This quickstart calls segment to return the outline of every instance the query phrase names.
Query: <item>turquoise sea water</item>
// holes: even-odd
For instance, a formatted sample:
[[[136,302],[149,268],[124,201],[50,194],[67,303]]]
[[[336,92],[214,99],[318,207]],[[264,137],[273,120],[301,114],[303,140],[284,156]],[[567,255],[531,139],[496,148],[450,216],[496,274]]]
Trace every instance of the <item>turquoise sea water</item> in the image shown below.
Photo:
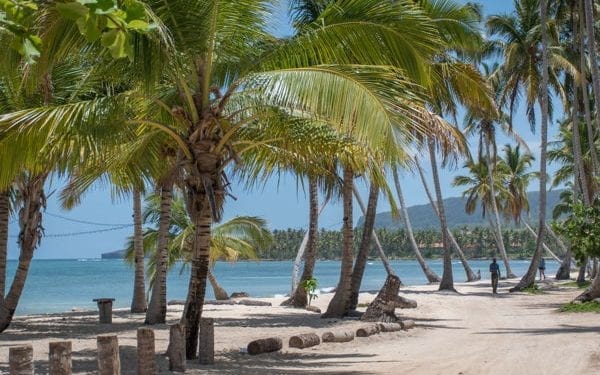
[[[100,297],[114,297],[116,308],[130,307],[133,284],[133,269],[121,260],[75,259],[66,260],[33,260],[25,289],[18,307],[16,314],[20,315],[69,311],[74,308],[95,309],[97,305],[91,300]],[[289,293],[292,265],[292,261],[264,261],[258,262],[218,263],[215,268],[215,275],[223,287],[230,293],[236,291],[244,291],[255,297],[267,297]],[[405,285],[425,284],[426,280],[417,262],[413,260],[399,260],[391,262]],[[319,261],[316,266],[315,275],[319,282],[319,288],[330,288],[335,286],[339,278],[340,261]],[[168,299],[185,299],[190,272],[177,267],[168,275]],[[368,263],[362,285],[362,290],[378,290],[387,276],[380,261],[374,260]],[[481,270],[483,279],[489,277],[487,272],[489,260],[474,260],[469,262],[474,271]],[[525,273],[529,264],[528,260],[516,260],[511,262],[512,270],[519,276]],[[465,281],[464,271],[459,261],[453,260],[455,282]],[[553,261],[546,261],[547,275],[553,276],[559,264]],[[8,262],[8,274],[10,283],[18,261],[13,260]],[[441,275],[442,265],[440,260],[430,260],[429,265]],[[212,288],[208,287],[207,298],[213,298]]]

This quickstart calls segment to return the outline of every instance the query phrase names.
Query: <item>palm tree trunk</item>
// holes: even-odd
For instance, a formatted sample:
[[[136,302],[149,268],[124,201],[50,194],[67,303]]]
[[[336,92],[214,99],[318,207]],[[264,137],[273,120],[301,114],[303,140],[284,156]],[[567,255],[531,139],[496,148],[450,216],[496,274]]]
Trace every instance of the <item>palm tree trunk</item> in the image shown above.
[[[395,275],[397,276],[391,265],[389,260],[386,255],[380,242],[377,234],[374,228],[372,230],[372,235],[371,239],[375,244],[378,251],[378,254],[386,271],[387,275]],[[355,197],[363,215],[366,215],[367,210],[361,197],[358,191],[354,185],[353,192]]]
[[[212,215],[210,206],[208,202],[208,198],[205,192],[193,191],[196,189],[190,189],[188,201],[188,210],[195,227],[192,250],[192,254],[190,278],[187,297],[181,322],[185,326],[186,334],[186,355],[187,359],[192,359],[197,357],[197,351],[199,328],[200,320],[202,313],[206,289],[206,283],[209,270],[210,250]]]
[[[422,255],[415,239],[406,204],[399,179],[397,168],[393,168],[393,176],[397,193],[397,194],[401,209],[401,215],[404,223],[408,238],[416,258],[429,283],[440,282],[440,278],[428,265]]]
[[[163,182],[160,186],[160,212],[158,234],[156,257],[156,273],[154,283],[152,288],[150,300],[146,314],[145,323],[150,325],[157,324],[164,324],[166,321],[167,297],[168,240],[171,215],[172,193],[173,184],[170,182]]]
[[[445,232],[449,242],[456,252],[458,256],[465,271],[466,277],[466,281],[469,282],[475,281],[480,279],[480,277],[475,275],[469,264],[467,259],[455,238],[452,233],[447,226]],[[434,199],[432,195],[427,182],[425,178],[424,173],[420,164],[416,159],[415,161],[419,174],[427,196],[429,200],[433,210],[435,214],[441,222],[442,221],[440,212],[438,208],[437,203]]]
[[[546,231],[559,246],[563,252],[565,254],[571,250],[566,246],[562,240],[552,229],[547,223],[546,226]]]
[[[598,59],[597,54],[595,38],[594,17],[592,0],[583,0],[585,9],[585,28],[587,36],[587,48],[589,55],[590,67],[592,79],[592,84],[594,95],[594,99],[597,114],[600,113],[600,70],[597,63]]]
[[[300,268],[302,264],[302,261],[304,258],[309,238],[309,232],[308,229],[305,233],[297,252],[292,269],[292,273],[291,284],[292,296],[297,288],[300,281]]]
[[[135,274],[133,295],[131,309],[131,313],[141,313],[145,312],[147,307],[146,303],[145,290],[144,265],[144,253],[143,240],[142,221],[141,194],[139,190],[135,189],[133,193],[134,236],[133,241],[135,257]]]
[[[327,311],[322,316],[328,318],[339,318],[343,317],[347,314],[349,305],[349,300],[351,292],[351,282],[353,266],[353,244],[354,240],[352,203],[353,199],[353,180],[354,176],[351,168],[345,166],[343,174],[343,185],[342,189],[343,209],[343,252],[342,256],[340,277],[336,291],[328,306]]]
[[[318,203],[318,188],[316,179],[312,177],[309,177],[309,207],[310,211],[309,216],[309,227],[307,233],[307,248],[304,266],[302,275],[300,279],[302,281],[311,279],[313,276],[317,253],[318,227],[318,219],[319,215],[326,203],[325,201],[319,210]],[[308,298],[306,290],[304,288],[296,286],[291,296],[284,304],[299,308],[303,308],[307,306],[308,302]]]
[[[538,237],[536,243],[536,248],[529,266],[528,270],[517,285],[509,290],[512,291],[520,291],[534,284],[537,271],[538,265],[542,256],[545,233],[546,206],[547,200],[546,182],[547,182],[547,152],[548,130],[548,61],[547,9],[547,0],[540,0],[540,15],[542,42],[542,78],[540,94],[541,126],[540,165],[540,174],[539,178],[540,184],[540,195],[538,225]]]
[[[580,21],[578,30],[574,24],[574,35],[577,39],[574,44],[579,46],[580,60],[581,83],[582,99],[585,119],[592,165],[592,173],[594,176],[600,173],[600,167],[596,150],[595,141],[595,132],[591,114],[590,103],[588,95],[587,66],[585,48],[585,18],[583,8],[583,6],[579,6],[579,17]]]
[[[440,184],[437,166],[434,141],[433,139],[428,139],[428,145],[435,191],[437,200],[437,208],[439,215],[440,222],[442,230],[442,241],[444,249],[443,258],[443,270],[442,279],[439,286],[439,290],[450,290],[455,291],[453,283],[452,262],[448,234],[449,230],[448,230]]]
[[[355,262],[352,274],[351,283],[351,293],[348,310],[355,310],[358,304],[358,300],[360,288],[369,253],[371,249],[371,243],[374,225],[375,223],[376,210],[379,193],[379,189],[376,183],[371,182],[367,207],[365,215],[364,228],[358,253]]]
[[[590,301],[595,299],[600,298],[600,277],[597,273],[594,279],[593,279],[591,284],[589,288],[583,293],[578,296],[575,300],[582,301]]]
[[[23,206],[19,212],[19,222],[20,230],[18,243],[20,251],[18,266],[9,290],[5,298],[0,298],[0,333],[7,329],[11,322],[19,300],[25,285],[29,269],[35,248],[39,245],[42,235],[42,212],[45,208],[46,202],[46,198],[44,192],[44,185],[47,175],[44,174],[33,177],[25,177],[20,182],[18,187]]]
[[[216,278],[212,272],[209,267],[207,278],[211,285],[213,289],[216,301],[217,300],[229,300],[229,296],[225,289],[219,284]]]
[[[4,297],[6,286],[7,251],[9,221],[10,213],[10,197],[8,191],[4,192],[0,192],[0,299],[1,301]]]
[[[544,243],[543,246],[544,250],[553,258],[558,262],[561,262],[560,258],[554,254],[548,246]],[[523,221],[523,223],[526,228],[537,241],[537,233],[531,227],[527,222]]]
[[[505,266],[507,278],[515,278],[516,276],[511,269],[510,264],[503,239],[500,219],[494,185],[494,169],[492,164],[490,146],[490,140],[485,136],[486,160],[488,171],[488,176],[490,187],[490,201],[492,209],[493,218],[492,220],[495,233],[496,242]]]

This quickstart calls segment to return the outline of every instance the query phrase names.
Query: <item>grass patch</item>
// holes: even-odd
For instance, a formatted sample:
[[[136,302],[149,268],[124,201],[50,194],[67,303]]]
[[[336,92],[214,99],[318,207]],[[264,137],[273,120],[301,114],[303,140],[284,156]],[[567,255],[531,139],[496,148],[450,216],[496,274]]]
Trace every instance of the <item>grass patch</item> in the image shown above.
[[[561,286],[575,288],[584,289],[588,288],[591,284],[591,281],[586,280],[585,282],[579,283],[576,281],[572,281],[561,285]]]
[[[561,312],[565,312],[582,313],[591,312],[600,313],[600,302],[590,301],[589,302],[577,303],[573,303],[573,302],[563,305],[560,309]]]
[[[537,284],[533,284],[533,285],[523,289],[523,292],[530,294],[536,295],[545,293],[538,287],[538,285]]]

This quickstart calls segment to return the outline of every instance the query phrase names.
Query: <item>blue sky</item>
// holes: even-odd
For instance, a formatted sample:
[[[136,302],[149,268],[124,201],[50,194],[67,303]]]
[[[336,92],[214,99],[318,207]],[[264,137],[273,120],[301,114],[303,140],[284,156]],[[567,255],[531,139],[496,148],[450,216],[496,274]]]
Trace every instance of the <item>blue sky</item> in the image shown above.
[[[131,227],[82,235],[69,235],[73,233],[103,230],[109,228],[104,226],[71,222],[51,215],[59,215],[82,221],[125,224],[132,222],[131,211],[131,201],[127,199],[113,199],[109,191],[102,187],[98,187],[86,195],[81,206],[67,212],[62,211],[56,199],[57,193],[52,194],[48,203],[47,213],[44,217],[44,227],[47,235],[36,253],[36,258],[88,258],[99,257],[101,253],[123,248],[126,238],[132,231]],[[228,200],[225,207],[225,219],[238,215],[250,215],[261,216],[267,219],[271,228],[297,228],[306,227],[307,223],[308,203],[303,190],[298,188],[296,178],[288,174],[267,182],[265,186],[248,191],[236,181],[232,187],[232,193],[238,200]],[[402,182],[408,205],[424,204],[428,201],[419,180],[408,170],[402,174]],[[539,154],[539,144],[538,135],[532,133],[521,107],[514,120],[515,129],[528,143],[533,154]],[[338,229],[341,225],[342,212],[340,202],[334,202],[325,209],[320,219],[320,227]],[[284,1],[276,10],[272,25],[273,32],[278,35],[290,35],[292,31],[286,14],[287,6]],[[512,11],[514,5],[508,1],[480,0],[485,14],[507,13]],[[453,175],[462,174],[460,170],[445,171],[441,175],[444,196],[448,197],[461,195],[461,191],[451,186]],[[9,258],[18,258],[18,250],[16,244],[17,224],[13,222],[10,229]],[[387,211],[390,205],[382,199],[378,211]],[[61,182],[56,180],[49,192],[60,188]],[[363,181],[357,183],[365,196],[367,190]],[[499,139],[499,145],[507,143],[509,139]],[[355,220],[361,215],[355,206]],[[550,139],[555,133],[556,125],[550,133]],[[538,190],[539,186],[534,184],[530,190]],[[555,118],[560,118],[561,114],[557,113]]]

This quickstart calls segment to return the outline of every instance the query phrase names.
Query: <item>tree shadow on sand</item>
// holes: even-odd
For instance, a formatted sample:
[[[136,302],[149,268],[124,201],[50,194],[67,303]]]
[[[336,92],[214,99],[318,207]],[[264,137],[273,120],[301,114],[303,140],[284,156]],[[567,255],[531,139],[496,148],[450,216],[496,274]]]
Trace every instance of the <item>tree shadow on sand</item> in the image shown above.
[[[336,374],[361,375],[373,374],[375,372],[353,371],[351,367],[359,363],[376,363],[382,361],[369,361],[377,355],[354,353],[350,354],[318,353],[285,353],[279,352],[252,356],[234,351],[220,353],[216,360],[216,366],[203,366],[188,361],[188,369],[201,369],[202,373],[213,374],[262,374],[266,375],[285,374]],[[345,367],[345,370],[327,370],[327,367]]]
[[[551,335],[560,334],[583,333],[600,333],[600,327],[596,326],[580,326],[563,324],[558,327],[548,328],[499,328],[483,332],[477,332],[474,334],[496,334],[500,335],[505,334],[513,334],[536,335]]]
[[[320,328],[325,328],[336,325],[342,319],[322,319],[320,314],[309,313],[303,314],[285,314],[278,313],[274,314],[251,314],[247,315],[242,318],[219,318],[217,322],[219,326],[232,327],[251,327],[255,328],[268,327],[308,327],[317,329]],[[342,321],[357,321],[358,318],[347,317]]]

